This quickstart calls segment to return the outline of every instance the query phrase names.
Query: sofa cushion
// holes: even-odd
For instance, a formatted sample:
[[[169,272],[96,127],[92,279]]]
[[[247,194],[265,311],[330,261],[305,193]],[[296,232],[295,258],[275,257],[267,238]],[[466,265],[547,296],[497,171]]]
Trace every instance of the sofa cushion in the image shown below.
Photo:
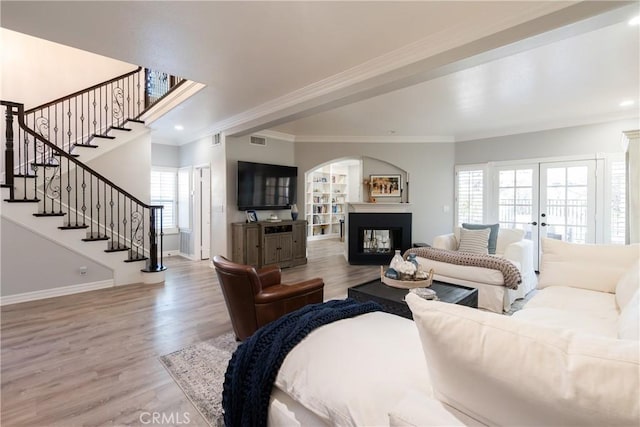
[[[403,398],[389,413],[389,427],[439,427],[443,426],[452,427],[484,427],[484,425],[456,410],[431,397],[426,396],[414,389],[408,389]]]
[[[619,310],[623,310],[627,304],[640,287],[640,261],[637,261],[619,280],[616,285],[615,295]]]
[[[490,229],[489,228],[473,230],[462,228],[460,231],[460,241],[458,251],[463,252],[479,254],[488,254],[488,241],[490,233]]]
[[[619,320],[618,336],[620,339],[640,341],[640,291],[636,291],[634,295],[622,311]]]
[[[605,320],[585,313],[561,310],[556,308],[528,308],[517,311],[512,315],[519,320],[531,323],[535,325],[558,329],[591,334],[603,337],[618,338],[618,316]]]
[[[388,423],[388,414],[402,398],[408,387],[414,387],[427,396],[432,396],[430,381],[422,352],[418,333],[412,321],[401,317],[381,312],[374,312],[332,323],[313,331],[287,355],[276,377],[275,386],[331,425],[383,425]]]
[[[638,425],[640,418],[640,350],[637,342],[600,337],[538,326],[514,318],[481,311],[457,305],[425,300],[410,293],[406,299],[412,311],[420,336],[432,382],[435,397],[447,404],[488,425],[570,425],[591,426],[614,425]]]
[[[557,286],[552,286],[538,291],[526,304],[524,309],[539,308],[550,308],[575,313],[582,313],[604,321],[611,321],[615,322],[619,316],[620,312],[617,307],[615,295],[610,293],[593,291],[571,287]]]
[[[546,238],[541,240],[543,253],[538,286],[540,288],[551,286],[568,286],[610,293],[614,293],[618,281],[628,270],[638,258],[640,254],[640,245],[623,245],[579,244],[571,243]]]
[[[495,254],[496,252],[497,241],[499,233],[499,224],[481,224],[463,223],[462,228],[470,230],[476,230],[485,229],[489,228],[490,232],[488,240],[488,254]]]
[[[504,254],[508,246],[514,243],[520,242],[524,238],[525,232],[524,230],[518,229],[501,228],[498,233],[497,243],[496,250],[496,254]]]

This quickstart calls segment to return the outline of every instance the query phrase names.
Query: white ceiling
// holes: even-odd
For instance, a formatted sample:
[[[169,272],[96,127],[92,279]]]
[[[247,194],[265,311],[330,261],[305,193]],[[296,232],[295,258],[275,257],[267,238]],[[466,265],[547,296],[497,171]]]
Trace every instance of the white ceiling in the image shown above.
[[[625,22],[638,12],[638,2],[435,2],[9,2],[0,2],[1,26],[131,63],[159,69],[206,84],[206,88],[152,125],[154,140],[180,144],[219,130],[236,135],[267,129],[292,135],[299,141],[394,140],[452,141],[638,116],[640,38],[637,27],[630,27]],[[622,110],[618,104],[624,99],[635,99],[636,105]],[[174,124],[183,124],[185,131],[174,131]]]

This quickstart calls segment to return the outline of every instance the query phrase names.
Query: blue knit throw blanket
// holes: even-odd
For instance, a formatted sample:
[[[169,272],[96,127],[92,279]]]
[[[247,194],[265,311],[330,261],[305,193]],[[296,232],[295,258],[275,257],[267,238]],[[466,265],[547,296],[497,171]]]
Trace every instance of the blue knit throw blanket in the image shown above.
[[[373,302],[359,303],[352,299],[344,299],[309,305],[304,307],[264,326],[238,347],[231,358],[225,376],[222,398],[225,427],[245,426],[250,427],[267,425],[268,408],[271,391],[280,367],[289,351],[314,329],[337,320],[353,317],[365,313],[382,310],[379,304]]]

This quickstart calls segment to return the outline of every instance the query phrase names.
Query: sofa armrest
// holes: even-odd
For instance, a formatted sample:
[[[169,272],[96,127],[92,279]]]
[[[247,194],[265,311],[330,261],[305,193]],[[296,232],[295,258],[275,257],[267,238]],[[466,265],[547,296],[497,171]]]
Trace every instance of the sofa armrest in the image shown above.
[[[529,240],[524,239],[518,242],[512,243],[507,246],[503,255],[504,258],[514,262],[520,266],[520,272],[524,275],[533,271],[534,270],[533,263],[533,242]]]
[[[441,235],[434,237],[432,247],[440,249],[453,250],[457,250],[458,243],[454,234],[450,233],[451,234],[447,234]]]
[[[262,289],[264,289],[281,283],[281,268],[277,265],[271,265],[261,268],[256,271],[261,283]]]

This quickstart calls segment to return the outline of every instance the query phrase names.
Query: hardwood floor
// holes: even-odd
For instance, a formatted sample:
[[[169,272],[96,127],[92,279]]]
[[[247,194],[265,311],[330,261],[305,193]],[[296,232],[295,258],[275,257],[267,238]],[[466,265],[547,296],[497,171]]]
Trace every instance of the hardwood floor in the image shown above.
[[[155,285],[132,285],[1,307],[0,314],[1,426],[154,425],[152,416],[165,417],[166,425],[187,424],[196,426],[207,425],[159,361],[159,356],[178,350],[193,343],[209,339],[232,329],[215,273],[208,261],[191,261],[178,257],[166,258],[167,269],[165,284]],[[342,245],[336,241],[314,241],[309,243],[309,263],[305,265],[283,270],[283,281],[294,281],[312,277],[322,277],[325,282],[325,299],[346,297],[346,288],[376,278],[379,266],[349,266],[342,255]]]

